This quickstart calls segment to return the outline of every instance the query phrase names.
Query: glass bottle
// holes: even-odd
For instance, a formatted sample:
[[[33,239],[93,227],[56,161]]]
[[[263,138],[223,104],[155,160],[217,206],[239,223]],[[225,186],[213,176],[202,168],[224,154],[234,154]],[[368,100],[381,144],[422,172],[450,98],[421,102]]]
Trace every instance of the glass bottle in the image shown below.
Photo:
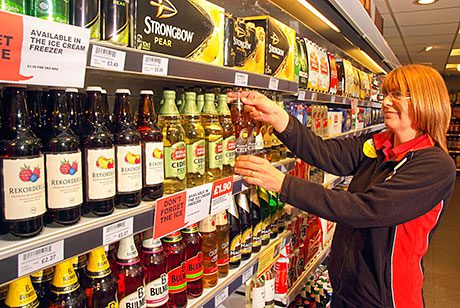
[[[36,272],[30,276],[33,285],[37,295],[40,302],[44,303],[45,300],[49,295],[51,284],[54,274],[54,267],[50,267],[43,270]]]
[[[229,226],[227,218],[227,214],[226,211],[221,211],[215,215],[217,237],[218,253],[218,257],[217,261],[219,277],[221,278],[227,276],[229,271]]]
[[[162,114],[161,116],[160,111],[163,106],[165,99],[166,96],[170,97],[169,98],[174,100],[175,103],[176,99],[176,92],[173,90],[166,88],[165,88],[163,92],[163,96],[160,102],[159,106],[159,110],[157,111],[158,117],[158,118],[157,122],[159,127],[162,128],[164,124]],[[177,105],[176,108],[177,110]]]
[[[176,106],[181,114],[182,114],[185,106],[185,91],[184,87],[180,86],[177,86],[175,90],[176,94]]]
[[[202,239],[198,229],[198,224],[192,224],[192,225],[182,230],[184,244],[186,245],[186,267],[187,289],[187,293],[189,298],[195,298],[200,296],[203,292],[203,254],[201,250],[202,248]]]
[[[200,114],[197,109],[195,101],[197,95],[193,92],[185,92],[185,101],[182,105],[182,125],[185,131],[186,153],[186,162],[187,166],[186,181],[187,188],[198,186],[204,184],[205,180],[205,163],[206,151],[205,132],[201,123]]]
[[[65,91],[65,100],[67,104],[70,123],[71,129],[72,127],[73,132],[79,136],[80,134],[81,127],[84,123],[83,122],[82,97],[77,88],[66,88]]]
[[[256,273],[246,283],[246,307],[249,308],[261,307],[265,307],[265,280],[263,275],[258,278]]]
[[[0,176],[0,186],[3,190],[0,194],[0,203],[3,214],[2,219],[8,227],[11,234],[20,237],[31,237],[40,233],[43,227],[43,216],[46,211],[46,205],[44,173],[44,158],[41,152],[41,142],[32,131],[30,124],[26,103],[25,87],[19,86],[5,88],[3,98],[3,121],[0,136],[0,162],[2,166],[2,172]]]
[[[261,129],[264,145],[264,150],[261,156],[262,157],[270,161],[271,163],[272,159],[272,154],[271,150],[273,141],[273,126],[268,124],[264,123],[262,128]]]
[[[273,265],[272,267],[267,270],[264,274],[265,284],[265,307],[270,308],[274,308],[275,298],[274,300],[275,294],[275,270]]]
[[[34,89],[28,89],[26,93],[27,108],[28,110],[30,125],[35,135],[39,138],[43,140],[46,136],[46,127],[47,115],[45,107],[46,102],[43,98],[45,92],[40,88],[36,88]]]
[[[277,142],[278,146],[279,144],[280,159],[286,159],[287,157],[287,148],[276,136]],[[285,108],[283,98],[284,97],[280,94],[276,96],[277,100],[277,104],[284,110]],[[326,125],[327,128],[327,123]],[[327,122],[327,120],[325,121]]]
[[[104,116],[104,121],[107,127],[111,127],[112,121],[112,115],[110,112],[108,100],[108,95],[106,90],[105,89],[101,89],[102,100],[103,104],[102,104]]]
[[[245,193],[240,193],[236,195],[236,200],[238,207],[239,216],[241,227],[242,232],[241,245],[241,257],[243,261],[249,259],[252,253],[252,240],[253,232],[251,216],[248,199]]]
[[[87,296],[87,307],[92,307],[96,308],[103,307],[115,307],[117,300],[117,279],[111,271],[109,262],[105,252],[104,247],[98,247],[89,253],[88,261],[85,272],[85,275],[81,278],[82,282],[82,286]]]
[[[278,212],[278,216],[277,225],[279,235],[282,231],[283,233],[286,227],[286,220],[285,203],[281,201],[280,196],[279,194],[276,194],[277,198]]]
[[[205,93],[205,103],[202,112],[202,122],[205,130],[206,144],[206,182],[212,182],[222,177],[223,161],[223,130],[220,124],[218,114],[214,102],[215,97],[213,93]]]
[[[160,110],[159,123],[161,118],[164,150],[164,193],[169,194],[184,190],[186,187],[186,182],[185,178],[186,174],[186,155],[185,132],[181,124],[180,116],[175,103],[175,91],[164,91],[164,101]]]
[[[239,215],[237,205],[234,197],[232,197],[232,203],[230,207],[227,212],[228,213],[229,229],[230,229],[229,234],[229,268],[232,269],[239,267],[241,263],[241,228],[239,219]]]
[[[81,287],[76,274],[73,268],[71,260],[69,259],[56,265],[54,271],[54,276],[51,284],[50,295],[47,301],[47,307],[52,308],[82,308],[86,307],[86,297],[85,293]]]
[[[44,147],[46,167],[47,199],[48,214],[51,220],[63,225],[71,225],[77,223],[81,217],[81,208],[83,203],[82,158],[79,147],[80,145],[78,136],[72,130],[70,124],[70,119],[66,103],[64,90],[54,89],[50,89],[50,100],[51,104],[50,109],[48,133],[49,137]]]
[[[217,237],[216,226],[214,216],[210,215],[208,217],[199,222],[199,227],[200,233],[202,237],[202,242],[203,264],[204,268],[203,283],[204,288],[209,288],[213,287],[217,285],[218,277],[218,269],[217,262],[218,256],[217,241]]]
[[[234,131],[236,139],[236,158],[240,155],[248,155],[248,148],[249,130],[247,126],[248,122],[249,115],[248,111],[244,108],[244,104],[241,101],[239,94],[241,91],[241,89],[237,89],[238,93],[237,99],[233,100],[231,104],[230,110],[231,112],[232,122],[234,126],[235,131]]]
[[[81,254],[81,255],[71,258],[73,267],[77,275],[77,278],[80,279],[85,275],[85,268],[87,264],[87,258],[86,254]]]
[[[259,201],[261,206],[261,217],[263,225],[262,228],[262,236],[261,234],[262,244],[264,246],[268,244],[270,240],[270,235],[271,227],[270,229],[271,222],[270,209],[268,191],[263,188],[259,187],[258,190]]]
[[[233,175],[233,168],[235,164],[235,156],[236,140],[230,111],[228,107],[228,98],[226,94],[219,94],[218,99],[218,105],[217,110],[219,114],[219,120],[223,130],[223,176],[225,177]]]
[[[122,308],[145,307],[146,300],[145,295],[145,285],[144,270],[141,264],[135,244],[133,235],[132,235],[122,239],[119,243],[116,260],[117,265],[116,274],[118,281],[118,289],[117,296],[119,303],[118,307]]]
[[[270,214],[271,219],[270,230],[270,237],[273,239],[277,237],[278,235],[278,215],[279,217],[278,208],[278,199],[276,193],[272,192],[273,191],[268,191],[269,200]]]
[[[261,248],[262,244],[262,235],[263,223],[261,217],[261,208],[257,192],[257,188],[255,186],[250,189],[249,194],[250,206],[251,220],[253,228],[253,232],[252,251],[255,252],[259,252]]]
[[[249,116],[247,116],[246,122],[246,126],[248,129],[248,139],[247,143],[248,151],[247,155],[257,155],[256,148],[256,138],[260,131],[260,127],[258,126],[258,122],[253,119]]]
[[[142,199],[146,201],[151,201],[160,198],[163,194],[164,169],[163,162],[163,137],[160,129],[155,122],[155,112],[153,106],[153,91],[149,90],[142,90],[140,93],[140,98],[137,122],[137,129],[141,136],[143,167],[143,178]]]
[[[167,261],[167,257],[162,245],[161,240],[157,239],[153,239],[153,230],[150,229],[144,232],[144,238],[142,246],[142,263],[145,272],[146,292],[146,303],[147,307],[159,307],[166,308],[169,297],[168,292]]]
[[[36,308],[40,306],[40,303],[29,276],[24,276],[10,283],[8,292],[6,296],[5,303],[5,307],[19,307]]]
[[[85,111],[85,123],[81,138],[81,143],[84,161],[83,163],[85,186],[84,184],[85,207],[85,213],[89,211],[98,216],[105,216],[110,214],[114,211],[116,189],[115,172],[115,152],[113,140],[113,136],[107,128],[104,120],[103,103],[101,93],[102,88],[95,86],[91,86],[86,89],[86,101],[85,105],[88,107]]]
[[[117,185],[116,204],[120,204],[127,207],[134,207],[140,204],[141,199],[142,181],[142,153],[140,133],[137,130],[134,124],[129,97],[131,94],[129,89],[116,89],[116,94],[112,124],[111,129],[114,139],[116,162],[115,160]]]
[[[163,243],[165,251],[167,255],[168,275],[168,286],[169,294],[168,307],[173,308],[185,308],[187,305],[187,291],[186,268],[186,247],[182,240],[182,236],[180,231],[176,231],[163,238]]]

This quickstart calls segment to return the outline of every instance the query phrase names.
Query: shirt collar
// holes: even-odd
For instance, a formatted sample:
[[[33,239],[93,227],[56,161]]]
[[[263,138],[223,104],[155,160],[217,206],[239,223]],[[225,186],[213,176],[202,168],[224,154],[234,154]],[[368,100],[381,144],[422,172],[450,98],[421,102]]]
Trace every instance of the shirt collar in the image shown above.
[[[418,137],[394,147],[393,146],[393,134],[388,131],[376,134],[373,137],[376,150],[381,150],[385,156],[385,161],[389,160],[393,160],[397,162],[401,160],[405,157],[408,152],[412,152],[432,147],[434,146],[434,142],[428,134],[424,134]]]

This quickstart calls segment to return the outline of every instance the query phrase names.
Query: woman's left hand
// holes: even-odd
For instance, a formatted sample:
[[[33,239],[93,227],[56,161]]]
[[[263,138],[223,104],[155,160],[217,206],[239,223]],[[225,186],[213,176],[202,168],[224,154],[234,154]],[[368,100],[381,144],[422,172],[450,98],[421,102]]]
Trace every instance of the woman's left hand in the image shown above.
[[[271,163],[267,160],[256,156],[248,155],[243,155],[238,157],[237,157],[235,165],[234,172],[243,176],[244,179],[247,183],[259,186],[270,191],[280,193],[285,176],[285,174],[271,165]]]

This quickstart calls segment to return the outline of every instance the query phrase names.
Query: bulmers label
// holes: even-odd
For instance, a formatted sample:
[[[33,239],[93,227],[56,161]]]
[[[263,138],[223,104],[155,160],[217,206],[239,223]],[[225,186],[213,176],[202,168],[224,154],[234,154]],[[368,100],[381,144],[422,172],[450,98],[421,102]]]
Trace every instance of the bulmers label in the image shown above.
[[[167,303],[169,298],[168,293],[168,281],[167,274],[163,273],[160,277],[150,282],[146,286],[146,293],[147,291],[146,297],[147,307],[159,307]]]
[[[146,307],[146,303],[145,292],[144,286],[140,286],[136,291],[128,295],[122,299],[120,300],[119,305],[120,308],[141,308]]]

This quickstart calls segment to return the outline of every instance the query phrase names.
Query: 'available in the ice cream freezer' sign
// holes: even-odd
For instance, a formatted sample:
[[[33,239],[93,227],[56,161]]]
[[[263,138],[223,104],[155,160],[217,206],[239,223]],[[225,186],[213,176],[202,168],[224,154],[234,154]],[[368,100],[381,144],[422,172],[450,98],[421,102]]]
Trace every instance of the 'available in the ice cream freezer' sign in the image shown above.
[[[89,45],[89,37],[90,33],[88,29],[46,21],[37,18],[0,11],[0,82],[69,87],[76,87],[81,88],[84,84],[87,52]]]

